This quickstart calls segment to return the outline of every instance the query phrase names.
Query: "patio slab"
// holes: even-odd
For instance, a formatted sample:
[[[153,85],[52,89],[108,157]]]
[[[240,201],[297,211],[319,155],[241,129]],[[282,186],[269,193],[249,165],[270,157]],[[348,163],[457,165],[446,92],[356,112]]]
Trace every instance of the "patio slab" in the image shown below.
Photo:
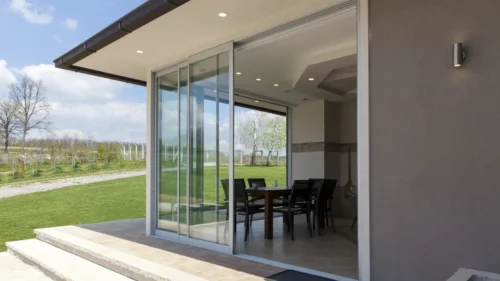
[[[267,277],[282,271],[284,269],[237,257],[198,248],[145,235],[145,219],[140,219],[111,222],[77,226],[66,226],[37,231],[38,238],[45,241],[47,237],[41,237],[47,235],[55,240],[59,239],[59,243],[65,243],[70,240],[76,241],[80,244],[86,244],[86,248],[93,247],[102,256],[115,255],[110,264],[117,261],[128,263],[133,267],[139,266],[133,262],[136,256],[138,261],[151,263],[150,268],[155,264],[161,267],[203,279],[213,281],[263,280]],[[118,258],[122,252],[127,258]],[[55,241],[46,241],[50,243]]]

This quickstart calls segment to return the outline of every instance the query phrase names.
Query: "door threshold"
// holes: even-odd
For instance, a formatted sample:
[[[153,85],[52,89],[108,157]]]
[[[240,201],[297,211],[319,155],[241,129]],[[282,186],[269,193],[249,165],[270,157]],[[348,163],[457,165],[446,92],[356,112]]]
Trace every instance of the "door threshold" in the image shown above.
[[[258,262],[285,269],[297,271],[330,279],[338,281],[358,281],[358,280],[345,277],[328,273],[307,268],[293,265],[275,261],[246,254],[235,254],[234,256],[241,258]]]

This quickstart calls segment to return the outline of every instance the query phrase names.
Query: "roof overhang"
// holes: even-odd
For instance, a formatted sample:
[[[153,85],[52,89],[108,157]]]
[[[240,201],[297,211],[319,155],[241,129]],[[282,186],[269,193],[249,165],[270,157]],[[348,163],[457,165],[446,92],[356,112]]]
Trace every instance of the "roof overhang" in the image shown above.
[[[131,12],[54,61],[57,67],[135,84],[144,85],[148,73],[187,58],[192,55],[223,43],[242,40],[317,12],[346,1],[346,0],[241,0],[149,0]],[[220,12],[227,12],[228,17],[223,19],[216,16]],[[135,52],[139,49],[144,50],[144,54],[139,55]]]
[[[71,50],[54,60],[55,66],[59,68],[71,70],[92,75],[140,85],[146,85],[145,81],[87,68],[76,66],[74,64],[95,53],[123,37],[137,30],[143,26],[175,9],[190,0],[148,0],[143,4],[108,26]]]

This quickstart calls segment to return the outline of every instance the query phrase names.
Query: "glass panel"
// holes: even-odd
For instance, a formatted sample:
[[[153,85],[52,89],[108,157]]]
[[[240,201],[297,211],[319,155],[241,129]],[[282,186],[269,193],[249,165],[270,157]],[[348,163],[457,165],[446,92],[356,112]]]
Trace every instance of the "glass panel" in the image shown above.
[[[190,228],[189,232],[190,237],[221,244],[229,245],[229,225],[228,206],[224,190],[220,180],[228,178],[229,170],[228,162],[229,148],[229,108],[228,104],[229,92],[229,54],[226,52],[215,56],[190,64],[190,122],[189,126],[190,134],[190,153],[191,157],[190,186]]]
[[[187,206],[188,200],[187,177],[188,155],[187,151],[188,147],[188,68],[187,66],[180,69],[179,74],[179,79],[180,85],[179,89],[180,97],[180,147],[180,155],[179,157],[180,161],[179,194],[180,204],[179,213],[180,211],[179,220],[179,234],[183,235],[187,235],[188,230],[187,225]]]
[[[158,227],[160,229],[174,232],[178,232],[178,196],[177,192],[178,174],[178,160],[179,156],[178,141],[179,130],[178,113],[178,105],[179,101],[178,88],[178,72],[174,71],[157,78],[158,92],[158,135],[159,139],[158,143],[159,155],[159,185],[158,208],[159,212]]]

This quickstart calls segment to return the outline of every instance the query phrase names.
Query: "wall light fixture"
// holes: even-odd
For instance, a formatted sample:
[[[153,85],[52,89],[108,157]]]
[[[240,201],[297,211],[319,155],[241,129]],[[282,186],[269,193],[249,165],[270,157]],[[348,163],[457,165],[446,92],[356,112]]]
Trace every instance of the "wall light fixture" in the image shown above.
[[[463,49],[462,43],[454,43],[453,46],[453,66],[456,68],[461,67],[465,58],[465,53]]]

